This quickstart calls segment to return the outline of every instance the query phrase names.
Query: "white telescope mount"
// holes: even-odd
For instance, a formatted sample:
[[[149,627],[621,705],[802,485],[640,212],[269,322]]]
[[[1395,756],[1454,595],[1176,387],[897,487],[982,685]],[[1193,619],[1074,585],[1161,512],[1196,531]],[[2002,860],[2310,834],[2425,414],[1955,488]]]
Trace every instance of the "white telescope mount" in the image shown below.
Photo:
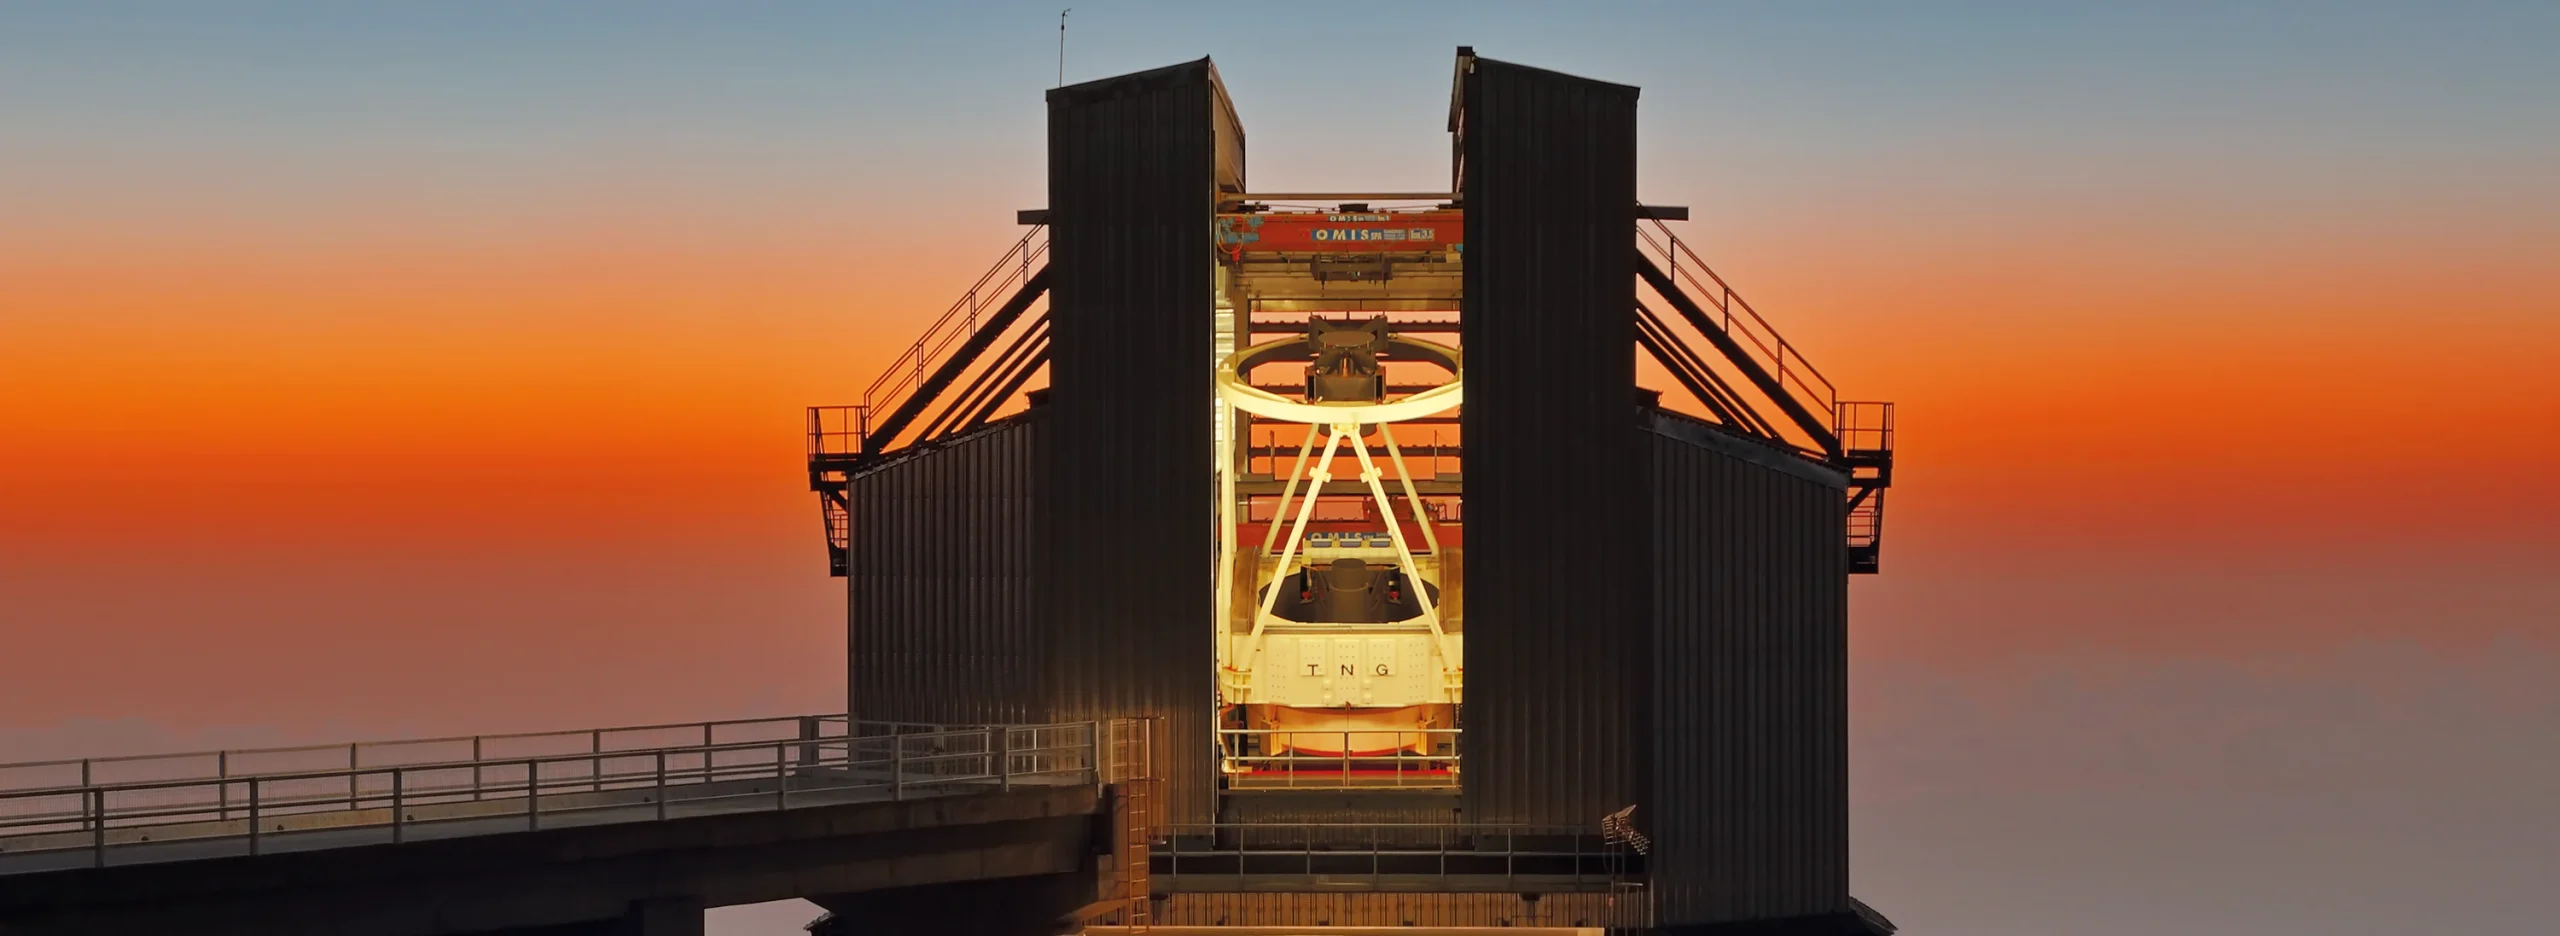
[[[1384,708],[1461,702],[1461,637],[1445,628],[1435,591],[1446,556],[1395,435],[1394,424],[1447,412],[1463,402],[1462,360],[1457,349],[1381,331],[1381,344],[1394,363],[1418,361],[1439,365],[1450,374],[1446,382],[1396,399],[1334,400],[1310,399],[1292,399],[1252,385],[1250,375],[1257,365],[1307,361],[1308,338],[1283,339],[1238,350],[1221,362],[1216,375],[1221,424],[1232,425],[1237,410],[1279,422],[1304,423],[1308,428],[1254,562],[1246,566],[1239,557],[1239,524],[1247,520],[1236,493],[1243,447],[1222,443],[1218,460],[1220,495],[1216,605],[1219,688],[1223,703],[1333,708]],[[1303,571],[1311,583],[1319,573],[1308,550],[1317,501],[1334,475],[1336,459],[1347,454],[1384,524],[1394,563],[1420,609],[1420,615],[1392,623],[1302,622],[1274,614],[1290,574]],[[1291,660],[1281,674],[1267,657],[1272,635],[1284,634],[1306,654],[1394,654],[1396,664],[1362,656],[1357,680],[1337,687],[1331,659],[1300,674]],[[1374,426],[1431,560],[1418,559],[1387,487],[1382,467],[1363,437]],[[1251,577],[1242,587],[1262,589],[1248,631],[1240,634],[1234,598],[1239,571]],[[1345,662],[1340,675],[1349,676],[1356,664]]]

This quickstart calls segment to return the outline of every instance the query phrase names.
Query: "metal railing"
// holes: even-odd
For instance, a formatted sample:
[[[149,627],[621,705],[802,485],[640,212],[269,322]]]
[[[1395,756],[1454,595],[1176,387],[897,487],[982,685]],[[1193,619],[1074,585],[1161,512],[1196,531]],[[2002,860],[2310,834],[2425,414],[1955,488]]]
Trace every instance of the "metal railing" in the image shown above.
[[[1228,763],[1247,769],[1230,774],[1238,785],[1290,787],[1455,787],[1458,783],[1460,729],[1354,729],[1350,730],[1222,729],[1218,733]],[[1392,747],[1373,753],[1355,752],[1354,739],[1385,742]],[[1300,741],[1332,742],[1332,753],[1307,753]]]
[[[950,726],[850,721],[840,714],[603,729],[40,762],[0,765],[0,779],[76,770],[78,783],[0,787],[0,874],[14,855],[85,850],[91,866],[104,866],[111,850],[146,844],[229,839],[258,855],[270,840],[323,830],[373,829],[345,845],[406,841],[423,828],[478,821],[495,831],[538,829],[582,813],[581,822],[665,820],[672,812],[689,815],[1005,789],[1021,784],[1100,783],[1105,747],[1103,723]],[[321,769],[275,766],[280,760],[344,754],[345,765]],[[395,763],[365,763],[401,752],[445,752],[464,745],[469,755],[445,760],[432,753]],[[585,749],[524,754],[523,746],[560,748],[580,741]],[[153,779],[103,779],[104,774],[164,773]]]
[[[1880,542],[1883,507],[1886,490],[1878,489],[1870,492],[1854,506],[1846,518],[1846,543],[1853,550],[1874,550]]]
[[[822,496],[820,500],[822,527],[830,551],[831,571],[838,575],[847,574],[846,566],[850,547],[851,519],[849,505],[846,500],[833,496]]]
[[[956,344],[976,332],[980,314],[1004,302],[1023,281],[1027,280],[1048,249],[1047,226],[1035,225],[909,347],[864,392],[862,406],[873,413],[894,411],[902,396],[922,383],[929,370]]]
[[[1219,823],[1174,825],[1155,853],[1157,878],[1306,876],[1340,880],[1357,879],[1478,877],[1602,886],[1643,874],[1643,857],[1622,845],[1604,841],[1592,828],[1563,826],[1409,823]]]
[[[309,773],[318,771],[586,753],[590,754],[749,741],[769,741],[822,733],[846,734],[846,720],[839,714],[640,725],[559,731],[449,736],[335,744],[196,751],[10,763],[0,763],[0,793],[38,788],[209,779],[238,779],[261,774]],[[878,731],[877,723],[863,722],[864,731]]]
[[[1659,219],[1649,219],[1638,224],[1637,232],[1644,245],[1661,256],[1666,273],[1706,306],[1720,315],[1719,325],[1726,334],[1737,337],[1744,347],[1757,350],[1762,365],[1771,369],[1780,386],[1799,396],[1806,410],[1828,420],[1834,416],[1838,393],[1833,385]],[[1699,280],[1692,272],[1706,276],[1706,281]]]
[[[813,458],[862,455],[864,442],[870,431],[870,409],[861,405],[810,406],[807,411],[808,425],[808,439],[807,454]]]
[[[1839,401],[1835,408],[1834,425],[1844,450],[1852,452],[1890,452],[1894,447],[1894,403],[1879,401]]]

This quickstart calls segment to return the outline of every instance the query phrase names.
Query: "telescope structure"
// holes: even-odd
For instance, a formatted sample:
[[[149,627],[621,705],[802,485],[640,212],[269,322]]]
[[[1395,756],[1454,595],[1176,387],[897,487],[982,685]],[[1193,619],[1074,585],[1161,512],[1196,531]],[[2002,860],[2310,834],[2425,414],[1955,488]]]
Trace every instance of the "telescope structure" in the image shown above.
[[[1152,726],[1152,910],[1090,921],[1092,928],[1510,926],[1848,934],[1893,930],[1848,891],[1846,653],[1849,576],[1877,572],[1893,444],[1891,403],[1842,401],[1830,381],[1672,232],[1689,210],[1638,201],[1635,88],[1486,59],[1459,48],[1449,106],[1450,185],[1437,192],[1270,192],[1248,185],[1244,127],[1208,59],[1048,91],[1049,205],[1017,216],[1029,232],[852,405],[811,409],[809,479],[820,501],[831,571],[849,584],[849,710],[861,719],[947,724],[1142,717]]]

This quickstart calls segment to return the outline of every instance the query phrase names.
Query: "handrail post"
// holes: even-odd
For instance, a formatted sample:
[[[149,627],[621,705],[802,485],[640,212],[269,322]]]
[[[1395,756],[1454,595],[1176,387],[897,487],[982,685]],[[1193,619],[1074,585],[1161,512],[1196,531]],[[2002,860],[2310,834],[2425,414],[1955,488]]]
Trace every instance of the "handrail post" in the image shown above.
[[[713,745],[714,727],[706,721],[702,727],[701,777],[704,784],[714,782],[714,753],[711,749]]]
[[[481,736],[473,736],[471,740],[472,744],[472,799],[477,802],[485,797],[482,760],[483,756],[483,745]]]
[[[104,790],[91,788],[89,792],[89,811],[96,819],[92,826],[93,867],[103,868],[105,864],[106,834],[106,798]]]
[[[787,785],[790,742],[776,742],[775,753],[776,808],[779,812],[787,809]]]
[[[799,731],[802,744],[799,756],[799,763],[805,768],[815,766],[819,753],[818,739],[820,735],[818,718],[814,716],[802,716],[799,720]]]
[[[891,751],[890,764],[891,776],[890,783],[893,801],[901,801],[905,798],[904,789],[904,745],[895,725],[892,725],[889,736]]]
[[[601,759],[601,729],[595,729],[590,731],[591,737],[591,754],[596,755],[590,759],[590,772],[593,792],[601,792],[602,786]]]
[[[80,784],[84,789],[93,785],[92,760],[84,757],[80,762]],[[94,826],[102,823],[103,817],[99,813],[89,812],[86,808],[88,804],[84,801],[84,827]]]
[[[996,726],[989,729],[989,754],[1000,791],[1009,791],[1011,782],[1010,765],[1010,729],[1004,726]]]
[[[249,846],[250,854],[254,856],[260,853],[261,798],[261,786],[259,777],[253,776],[248,779],[248,804]]]
[[[539,830],[539,761],[529,758],[525,763],[527,774],[526,782],[528,830]]]
[[[666,752],[663,748],[655,752],[655,805],[656,819],[662,821],[666,819],[668,791],[667,785]]]
[[[391,777],[392,831],[392,841],[396,844],[404,841],[404,771],[400,768],[394,766]]]
[[[348,748],[348,809],[352,811],[360,807],[358,766],[358,743],[349,743]]]
[[[1271,743],[1270,736],[1266,735],[1262,749],[1264,758],[1282,767],[1285,771],[1284,786],[1295,787],[1301,774],[1300,762],[1304,754],[1296,747],[1295,738],[1296,731],[1289,731],[1280,735],[1289,752],[1288,756],[1284,759],[1277,753],[1279,749]]]
[[[228,822],[228,750],[217,752],[217,784],[218,820]]]

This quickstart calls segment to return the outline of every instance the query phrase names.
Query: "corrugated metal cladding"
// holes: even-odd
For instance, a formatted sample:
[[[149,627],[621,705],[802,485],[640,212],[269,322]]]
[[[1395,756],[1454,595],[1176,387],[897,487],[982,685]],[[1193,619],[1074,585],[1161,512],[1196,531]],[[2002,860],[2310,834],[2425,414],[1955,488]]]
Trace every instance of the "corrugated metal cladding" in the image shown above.
[[[849,588],[850,710],[861,718],[942,723],[1022,722],[1047,718],[1043,636],[1035,624],[1034,558],[1043,475],[1044,413],[1037,409],[966,435],[921,448],[856,476],[852,481],[853,543]]]
[[[1347,825],[1365,843],[1376,825],[1447,825],[1462,822],[1461,804],[1455,791],[1440,792],[1367,790],[1359,791],[1285,791],[1249,790],[1229,792],[1223,804],[1220,821],[1230,823]],[[1425,841],[1441,841],[1444,837],[1435,830],[1422,832]]]
[[[1457,790],[1433,792],[1369,790],[1344,792],[1302,791],[1227,791],[1221,806],[1220,821],[1234,825],[1270,825],[1262,830],[1231,828],[1218,832],[1219,847],[1310,847],[1321,850],[1385,847],[1436,848],[1452,839],[1447,827],[1464,821]]]
[[[1158,757],[1171,822],[1206,822],[1214,811],[1212,599],[1203,584],[1212,572],[1210,439],[1214,394],[1208,357],[1213,345],[1213,268],[1210,250],[1221,120],[1232,118],[1213,66],[1204,60],[1049,91],[1051,322],[1049,520],[1040,556],[1040,618],[1048,632],[1057,717],[1159,716]]]
[[[1480,58],[1459,75],[1466,255],[1462,325],[1469,388],[1462,416],[1467,459],[1468,630],[1463,783],[1468,821],[1596,825],[1602,815],[1642,799],[1648,689],[1640,462],[1634,404],[1634,259],[1636,89]]]
[[[1162,926],[1496,927],[1556,927],[1634,929],[1649,923],[1648,904],[1643,891],[1546,893],[1529,900],[1516,893],[1353,893],[1259,892],[1173,893],[1155,909],[1153,924]]]
[[[1813,932],[1864,932],[1817,922],[1854,923],[1848,889],[1846,625],[1847,557],[1838,533],[1844,522],[1845,479],[1836,471],[1658,409],[1649,415],[1654,689],[1653,795],[1636,819],[1653,841],[1651,886],[1665,926],[1797,918]]]

